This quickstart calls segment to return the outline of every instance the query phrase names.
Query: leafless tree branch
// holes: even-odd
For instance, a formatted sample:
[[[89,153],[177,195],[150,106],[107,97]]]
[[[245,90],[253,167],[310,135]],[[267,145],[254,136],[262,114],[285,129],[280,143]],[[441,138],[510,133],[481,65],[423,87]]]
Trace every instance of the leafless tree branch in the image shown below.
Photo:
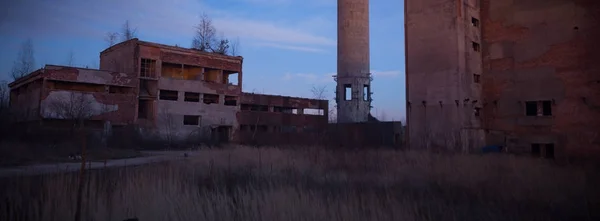
[[[132,28],[128,20],[126,20],[122,27],[122,33],[121,31],[122,40],[125,41],[130,40],[136,37],[137,29],[138,28]]]
[[[105,41],[107,42],[109,47],[110,47],[116,44],[119,33],[115,32],[108,32],[105,37]]]
[[[28,39],[22,43],[20,50],[18,53],[17,59],[14,63],[11,72],[11,77],[15,80],[24,76],[34,71],[35,69],[35,63],[33,43],[32,39]]]

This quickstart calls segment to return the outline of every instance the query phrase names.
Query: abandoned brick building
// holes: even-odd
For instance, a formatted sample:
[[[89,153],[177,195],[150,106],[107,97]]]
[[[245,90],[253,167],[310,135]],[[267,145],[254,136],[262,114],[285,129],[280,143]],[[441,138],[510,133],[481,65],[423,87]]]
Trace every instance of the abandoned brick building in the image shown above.
[[[196,135],[210,135],[215,139],[222,141],[248,142],[253,136],[247,133],[263,132],[265,126],[272,137],[274,133],[295,132],[311,132],[307,128],[315,128],[315,131],[327,124],[327,113],[328,101],[270,95],[248,94],[242,92],[242,68],[243,58],[239,56],[229,56],[131,39],[113,46],[100,53],[100,70],[49,65],[11,83],[11,94],[10,105],[15,111],[27,113],[25,118],[18,118],[22,121],[39,122],[49,125],[58,124],[65,119],[84,118],[89,122],[93,122],[101,128],[133,124],[137,125],[146,135],[159,135],[173,139],[183,139]],[[319,109],[319,115],[304,115],[304,109]]]
[[[407,104],[407,118],[409,145],[413,148],[453,148],[464,151],[471,151],[486,145],[500,145],[508,152],[530,154],[547,158],[600,157],[600,58],[600,0],[534,0],[524,1],[502,0],[406,0],[405,5]]]

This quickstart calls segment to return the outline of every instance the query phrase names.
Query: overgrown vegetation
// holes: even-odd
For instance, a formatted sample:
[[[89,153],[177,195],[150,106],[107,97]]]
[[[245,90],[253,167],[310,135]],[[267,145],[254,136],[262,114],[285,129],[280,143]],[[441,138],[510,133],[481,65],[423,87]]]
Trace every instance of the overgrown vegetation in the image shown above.
[[[387,150],[348,152],[313,149],[291,150],[270,148],[260,149],[239,147],[231,149],[205,150],[183,161],[145,166],[93,171],[85,181],[84,198],[82,205],[82,220],[120,220],[136,217],[143,221],[158,220],[424,220],[589,220],[588,214],[591,210],[587,197],[586,175],[582,169],[556,166],[549,162],[503,155],[474,156],[470,155],[442,155],[420,152],[402,152]],[[0,187],[5,197],[0,206],[0,220],[70,220],[75,208],[74,191],[78,177],[75,173],[0,179]]]

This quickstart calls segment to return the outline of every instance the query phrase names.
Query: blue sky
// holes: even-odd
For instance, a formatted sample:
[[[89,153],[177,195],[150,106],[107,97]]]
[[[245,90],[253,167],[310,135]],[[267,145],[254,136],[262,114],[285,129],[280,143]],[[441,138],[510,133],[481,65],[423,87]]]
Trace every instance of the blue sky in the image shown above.
[[[106,33],[118,31],[125,20],[129,20],[131,25],[137,28],[137,36],[142,40],[186,47],[190,46],[194,31],[193,26],[197,24],[203,12],[211,17],[217,29],[229,38],[239,39],[240,55],[244,56],[244,91],[306,97],[312,97],[311,90],[312,85],[327,87],[327,97],[331,100],[334,96],[335,83],[331,77],[336,71],[336,0],[124,0],[19,0],[0,3],[0,65],[1,79],[9,79],[8,75],[21,43],[29,37],[33,40],[37,67],[46,64],[67,64],[69,52],[73,51],[75,66],[98,66],[99,52],[107,47]],[[370,5],[371,69],[374,74],[373,89],[373,115],[392,120],[405,120],[405,99],[403,1],[391,0],[371,0]]]

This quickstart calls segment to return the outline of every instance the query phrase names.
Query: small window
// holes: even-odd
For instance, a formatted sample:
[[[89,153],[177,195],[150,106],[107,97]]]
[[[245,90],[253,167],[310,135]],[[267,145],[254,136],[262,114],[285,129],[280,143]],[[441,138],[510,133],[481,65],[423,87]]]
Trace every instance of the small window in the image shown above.
[[[363,100],[365,101],[369,101],[370,99],[370,89],[369,85],[366,85],[366,83],[363,87]]]
[[[156,61],[151,59],[146,59],[142,58],[141,60],[140,73],[140,77],[143,77],[154,78],[156,71]]]
[[[345,84],[344,87],[344,96],[346,101],[352,100],[352,89],[351,84]]]
[[[479,20],[476,18],[472,17],[472,21],[471,19],[472,23],[472,25],[475,27],[479,27]]]
[[[159,97],[160,100],[166,100],[177,101],[178,99],[178,93],[177,91],[167,90],[160,90]]]
[[[184,101],[187,102],[199,102],[200,100],[200,93],[189,92],[185,92],[184,97]]]
[[[540,157],[541,155],[541,146],[540,144],[534,143],[535,144],[531,144],[531,152],[532,156],[536,157]]]
[[[475,108],[474,109],[474,116],[479,117],[480,116],[481,108],[477,107]]]
[[[480,83],[480,79],[481,75],[477,74],[475,74],[474,73],[473,78],[474,83]]]
[[[472,42],[472,46],[474,51],[479,52],[481,51],[480,44],[475,42]]]
[[[219,95],[215,94],[203,94],[203,102],[206,104],[218,104],[219,102]]]
[[[545,158],[552,159],[554,159],[555,153],[555,151],[554,144],[546,144],[545,147]]]
[[[224,105],[229,106],[237,106],[237,97],[233,96],[225,96],[225,98]]]
[[[184,125],[199,125],[200,121],[200,116],[194,115],[184,115],[183,122]]]
[[[552,102],[550,101],[542,101],[542,115],[545,116],[551,116],[552,114]]]
[[[527,101],[526,103],[525,101],[526,116],[537,116],[538,109],[537,108],[537,102],[535,101]]]

